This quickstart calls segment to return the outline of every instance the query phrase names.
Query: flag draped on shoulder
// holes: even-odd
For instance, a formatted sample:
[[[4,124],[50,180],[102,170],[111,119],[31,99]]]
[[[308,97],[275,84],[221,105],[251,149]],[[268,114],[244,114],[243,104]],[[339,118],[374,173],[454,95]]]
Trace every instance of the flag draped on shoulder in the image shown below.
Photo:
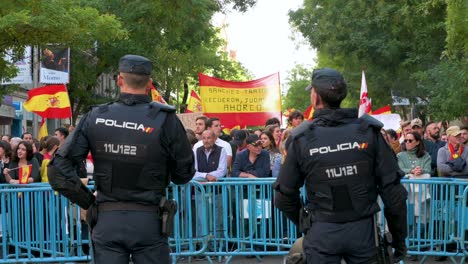
[[[359,111],[358,115],[359,117],[367,113],[370,114],[372,111],[372,106],[371,101],[368,95],[368,93],[365,75],[364,71],[362,71],[362,77],[360,94],[360,98]]]
[[[263,126],[265,121],[269,118],[275,117],[281,120],[281,107],[280,88],[279,73],[272,74],[259,79],[244,82],[230,81],[207,76],[203,74],[199,73],[200,95],[202,102],[203,114],[209,117],[216,117],[220,118],[222,124],[226,127],[233,127],[239,124],[241,127],[250,126]]]
[[[23,105],[26,110],[30,112],[33,112],[44,118],[68,118],[72,115],[70,102],[66,86],[64,85],[49,85],[44,87],[34,88],[28,92],[28,99]]]
[[[200,96],[197,94],[195,90],[191,90],[191,92],[189,100],[187,106],[186,113],[193,113],[202,112],[202,102]]]
[[[150,89],[152,101],[158,102],[163,104],[167,104],[167,103],[161,95],[156,89],[153,85],[154,84],[150,84]]]

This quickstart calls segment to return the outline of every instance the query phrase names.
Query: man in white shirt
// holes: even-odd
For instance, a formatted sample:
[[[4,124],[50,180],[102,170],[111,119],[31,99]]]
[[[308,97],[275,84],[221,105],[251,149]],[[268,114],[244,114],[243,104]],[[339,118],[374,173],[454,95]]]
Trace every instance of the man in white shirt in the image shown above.
[[[211,130],[205,130],[202,134],[202,141],[203,145],[198,148],[193,150],[195,158],[195,168],[196,172],[194,178],[195,179],[205,179],[210,182],[217,181],[218,178],[226,176],[227,170],[227,155],[225,149],[215,144],[215,140],[216,138],[215,133]]]
[[[194,180],[213,182],[215,182],[220,178],[226,176],[227,172],[227,156],[225,148],[215,144],[217,137],[213,130],[207,129],[202,134],[202,146],[193,149],[195,160],[194,166],[196,171],[194,176]],[[223,231],[223,212],[221,190],[220,186],[214,186],[204,184],[206,185],[202,185],[205,190],[204,197],[197,187],[195,193],[195,202],[196,206],[193,209],[196,215],[192,218],[195,219],[196,233],[198,237],[204,237],[209,234],[203,233],[202,227],[202,222],[207,225],[211,222],[215,222],[215,228],[208,231],[216,238],[222,237]],[[208,215],[214,216],[214,219],[208,219],[206,213],[201,210],[203,202],[205,206],[210,212]],[[212,243],[208,245],[209,251],[214,249]],[[208,202],[209,200],[214,202],[215,207],[213,208]],[[196,257],[199,258],[206,258],[202,254]]]
[[[208,119],[206,123],[207,126],[207,130],[209,130],[213,131],[216,137],[215,140],[215,144],[225,149],[227,156],[227,165],[228,169],[231,165],[232,161],[232,149],[229,143],[225,141],[220,139],[219,137],[221,134],[221,124],[219,118],[215,117],[213,117]],[[200,141],[195,144],[193,148],[194,151],[204,144],[203,143],[201,139]]]

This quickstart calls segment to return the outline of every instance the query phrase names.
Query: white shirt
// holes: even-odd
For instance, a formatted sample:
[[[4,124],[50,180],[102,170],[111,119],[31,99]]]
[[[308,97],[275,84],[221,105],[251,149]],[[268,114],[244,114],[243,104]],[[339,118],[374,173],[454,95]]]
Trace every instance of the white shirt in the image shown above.
[[[209,174],[217,178],[223,177],[226,176],[227,172],[227,154],[225,149],[221,147],[221,152],[219,160],[218,168],[214,171],[206,173],[207,172],[199,172],[198,169],[197,149],[193,149],[195,160],[195,167],[196,173],[195,171],[194,179],[198,178],[202,178],[205,179],[207,175],[208,174]],[[208,159],[210,155],[211,155],[213,151],[211,149],[208,153],[205,149],[204,151],[206,160],[207,159]],[[205,148],[202,145],[201,148]]]

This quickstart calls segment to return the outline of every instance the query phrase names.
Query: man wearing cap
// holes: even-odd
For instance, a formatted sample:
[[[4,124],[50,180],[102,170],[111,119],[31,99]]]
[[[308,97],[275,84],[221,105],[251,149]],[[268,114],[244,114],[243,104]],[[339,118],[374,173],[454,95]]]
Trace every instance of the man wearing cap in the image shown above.
[[[168,238],[162,234],[161,210],[159,206],[161,198],[165,196],[165,189],[171,181],[177,184],[184,184],[191,180],[194,174],[193,153],[180,120],[176,116],[174,107],[152,102],[146,92],[151,80],[152,63],[146,58],[135,55],[126,55],[120,59],[117,81],[121,94],[117,101],[92,108],[82,119],[72,135],[68,137],[58,151],[49,168],[49,180],[53,189],[59,192],[84,209],[88,209],[88,223],[92,229],[93,253],[94,263],[128,263],[131,255],[133,263],[170,263],[168,242]],[[75,168],[87,155],[90,150],[94,160],[94,176],[96,191],[94,196],[80,181]]]
[[[303,245],[307,263],[341,263],[342,257],[348,264],[357,263],[377,263],[377,250],[375,244],[373,221],[374,215],[381,210],[376,202],[379,193],[385,205],[385,215],[389,229],[393,237],[392,245],[395,250],[395,260],[401,260],[406,252],[405,239],[407,235],[406,224],[406,204],[407,192],[401,184],[397,162],[391,149],[385,141],[380,132],[383,124],[366,114],[359,118],[357,109],[341,109],[340,105],[347,93],[345,80],[338,71],[328,68],[314,70],[311,85],[305,89],[310,90],[311,102],[315,110],[312,121],[305,121],[298,127],[292,131],[287,143],[287,155],[277,180],[273,186],[276,191],[275,204],[289,219],[298,225],[301,209],[300,188],[305,185],[307,196],[305,207],[310,215],[301,227],[305,233]]]
[[[460,128],[457,126],[450,126],[446,131],[448,141],[446,145],[438,150],[437,163],[437,168],[441,176],[452,177],[468,177],[468,152],[462,143],[462,136]]]
[[[413,131],[414,132],[418,133],[421,137],[422,138],[424,138],[424,133],[423,124],[421,120],[422,119],[416,118],[411,121],[411,127]]]
[[[262,149],[261,139],[255,134],[251,134],[246,138],[247,148],[237,154],[236,159],[233,165],[231,177],[252,178],[264,178],[269,176],[270,168],[270,159],[269,155],[267,151]]]

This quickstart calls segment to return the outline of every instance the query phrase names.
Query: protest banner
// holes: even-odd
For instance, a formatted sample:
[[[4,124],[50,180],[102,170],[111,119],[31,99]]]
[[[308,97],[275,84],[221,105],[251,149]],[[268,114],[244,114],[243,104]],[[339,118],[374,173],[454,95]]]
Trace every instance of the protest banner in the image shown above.
[[[256,80],[244,82],[227,81],[207,76],[199,73],[200,89],[200,96],[203,102],[202,106],[203,114],[209,117],[219,117],[224,127],[230,128],[239,125],[240,127],[253,126],[263,126],[268,118],[275,117],[281,120],[281,106],[280,93],[279,72]]]

